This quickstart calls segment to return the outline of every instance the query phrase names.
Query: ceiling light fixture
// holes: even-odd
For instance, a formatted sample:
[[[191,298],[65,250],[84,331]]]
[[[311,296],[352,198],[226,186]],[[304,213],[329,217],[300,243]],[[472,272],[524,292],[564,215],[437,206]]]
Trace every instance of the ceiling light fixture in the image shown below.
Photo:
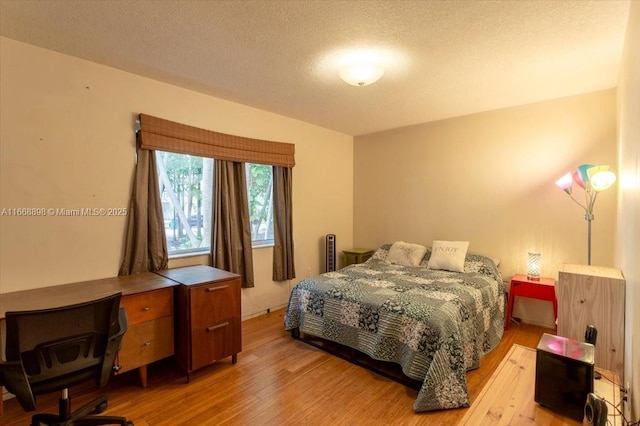
[[[350,85],[359,86],[361,87],[369,85],[379,80],[384,73],[384,68],[376,64],[370,63],[363,62],[359,63],[352,63],[340,69],[339,74],[340,78]]]

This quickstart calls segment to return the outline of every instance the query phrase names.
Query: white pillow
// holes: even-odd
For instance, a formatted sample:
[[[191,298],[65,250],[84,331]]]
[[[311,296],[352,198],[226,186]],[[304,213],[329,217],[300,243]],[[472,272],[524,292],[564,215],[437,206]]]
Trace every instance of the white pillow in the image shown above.
[[[419,265],[427,250],[425,246],[398,241],[394,243],[389,250],[386,261],[392,263],[404,266],[419,266]]]
[[[431,256],[428,263],[428,268],[430,269],[447,270],[457,272],[464,272],[464,264],[469,244],[469,241],[442,241],[434,240],[431,251]]]

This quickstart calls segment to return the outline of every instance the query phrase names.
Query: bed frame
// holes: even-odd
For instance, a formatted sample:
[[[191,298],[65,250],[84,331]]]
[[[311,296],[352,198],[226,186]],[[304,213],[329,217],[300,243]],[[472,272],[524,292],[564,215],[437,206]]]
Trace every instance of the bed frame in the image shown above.
[[[419,380],[415,380],[408,377],[402,372],[401,366],[397,363],[377,360],[357,350],[350,347],[315,336],[300,332],[299,328],[290,329],[291,336],[295,339],[345,360],[353,364],[367,369],[373,372],[417,391],[421,389],[423,382]]]

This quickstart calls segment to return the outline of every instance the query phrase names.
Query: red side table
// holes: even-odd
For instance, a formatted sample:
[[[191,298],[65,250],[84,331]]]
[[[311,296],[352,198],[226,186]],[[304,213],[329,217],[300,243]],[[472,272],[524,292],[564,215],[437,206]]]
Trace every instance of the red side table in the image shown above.
[[[512,313],[513,304],[515,296],[526,297],[553,302],[554,317],[556,321],[556,330],[557,328],[557,301],[555,291],[555,280],[551,278],[542,277],[538,280],[529,280],[526,275],[521,274],[517,274],[511,279],[505,328],[508,329],[510,324]]]

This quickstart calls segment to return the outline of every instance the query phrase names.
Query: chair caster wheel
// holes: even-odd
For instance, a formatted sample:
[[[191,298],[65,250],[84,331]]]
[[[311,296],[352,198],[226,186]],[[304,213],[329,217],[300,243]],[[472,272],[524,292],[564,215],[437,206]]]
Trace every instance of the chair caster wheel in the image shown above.
[[[104,412],[107,408],[107,402],[102,402],[96,407],[95,412],[99,414],[100,413]]]

